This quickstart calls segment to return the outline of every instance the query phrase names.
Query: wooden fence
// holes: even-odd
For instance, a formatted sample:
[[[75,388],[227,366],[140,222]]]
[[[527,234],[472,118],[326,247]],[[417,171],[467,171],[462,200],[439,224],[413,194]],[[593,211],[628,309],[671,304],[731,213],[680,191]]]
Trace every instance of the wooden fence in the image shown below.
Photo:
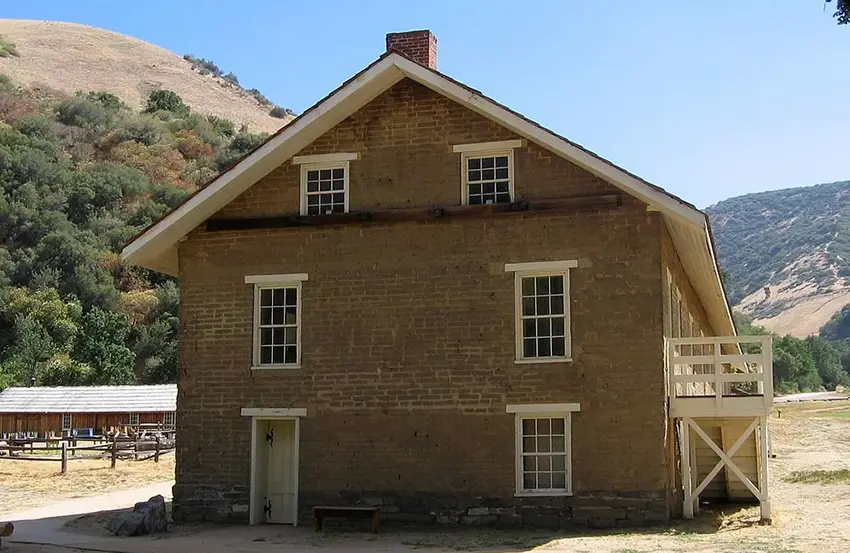
[[[36,440],[20,445],[21,440],[12,440],[16,445],[0,445],[0,460],[47,462],[60,462],[60,473],[67,473],[69,461],[88,459],[110,459],[112,468],[116,468],[117,459],[152,460],[157,464],[162,455],[174,452],[175,446],[173,435],[171,441],[167,437],[168,433],[163,438],[159,434],[150,440],[140,440],[132,438],[102,437],[94,437],[84,438],[78,437],[58,438],[54,440]],[[92,445],[78,445],[89,441]]]

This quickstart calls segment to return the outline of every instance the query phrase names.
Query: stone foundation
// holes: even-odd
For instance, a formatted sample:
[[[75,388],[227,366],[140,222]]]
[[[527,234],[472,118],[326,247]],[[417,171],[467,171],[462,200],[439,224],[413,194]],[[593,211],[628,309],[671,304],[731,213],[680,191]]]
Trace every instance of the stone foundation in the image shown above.
[[[326,504],[379,506],[382,521],[421,524],[454,524],[474,526],[513,526],[555,528],[603,528],[644,526],[665,523],[669,520],[665,491],[653,492],[616,493],[609,492],[587,493],[570,497],[516,498],[505,499],[466,495],[445,496],[426,492],[397,493],[393,492],[343,492],[338,495],[301,491],[300,496],[299,517],[306,523],[310,522],[312,505]]]
[[[173,520],[191,522],[208,521],[224,523],[248,523],[249,519],[250,491],[250,486],[217,487],[213,486],[196,486],[174,485],[173,490],[173,501],[172,516]]]
[[[425,492],[344,492],[333,494],[301,491],[299,506],[299,519],[306,524],[312,524],[312,505],[367,505],[380,507],[381,521],[414,524],[443,524],[477,526],[495,526],[538,527],[555,529],[632,527],[667,523],[670,518],[666,505],[666,492],[586,493],[570,497],[515,498],[502,499],[460,494],[449,496]],[[210,486],[174,486],[173,519],[177,521],[207,521],[233,523],[247,523],[249,518],[249,486],[218,488]]]

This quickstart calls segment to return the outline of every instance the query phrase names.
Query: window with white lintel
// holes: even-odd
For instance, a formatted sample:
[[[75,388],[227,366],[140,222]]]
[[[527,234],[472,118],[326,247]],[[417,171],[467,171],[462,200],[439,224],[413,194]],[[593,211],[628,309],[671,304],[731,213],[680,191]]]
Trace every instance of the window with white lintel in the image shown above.
[[[62,431],[70,431],[72,428],[72,414],[68,413],[64,413],[62,416]]]
[[[245,281],[254,285],[254,341],[252,369],[299,368],[301,361],[301,298],[302,282],[309,280],[307,274],[290,274],[288,275],[264,275],[246,276]]]
[[[315,155],[297,156],[293,159],[293,163],[301,165],[301,194],[300,211],[301,215],[329,215],[349,212],[349,200],[350,194],[349,185],[350,161],[360,158],[357,153],[336,153]]]
[[[516,455],[516,496],[555,496],[572,494],[571,454],[571,413],[579,410],[579,404],[544,404],[540,405],[507,405],[507,413],[515,413]]]
[[[523,363],[571,361],[570,280],[569,270],[577,266],[575,259],[564,261],[521,263],[506,264],[505,269],[515,274],[515,285],[516,362]]]
[[[461,153],[461,191],[462,205],[483,205],[499,203],[509,203],[514,201],[514,149],[523,145],[523,140],[508,140],[508,141],[455,145],[452,150],[456,153]]]

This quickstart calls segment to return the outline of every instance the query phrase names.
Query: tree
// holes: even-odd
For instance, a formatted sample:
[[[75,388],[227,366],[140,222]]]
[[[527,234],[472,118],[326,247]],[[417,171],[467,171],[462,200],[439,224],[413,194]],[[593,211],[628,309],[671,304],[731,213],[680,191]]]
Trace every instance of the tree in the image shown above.
[[[161,89],[153,91],[149,96],[147,102],[145,112],[150,113],[161,111],[166,111],[183,116],[188,115],[189,111],[189,107],[183,102],[182,98],[173,91]]]
[[[107,385],[128,384],[134,382],[133,366],[135,355],[124,343],[130,330],[127,317],[120,313],[104,311],[95,307],[85,314],[82,319],[80,335],[73,353],[75,359],[92,367],[94,372],[92,384]]]
[[[842,25],[850,23],[850,0],[836,0],[836,10],[832,16],[836,18],[839,25]],[[828,3],[832,3],[832,0],[824,0]]]

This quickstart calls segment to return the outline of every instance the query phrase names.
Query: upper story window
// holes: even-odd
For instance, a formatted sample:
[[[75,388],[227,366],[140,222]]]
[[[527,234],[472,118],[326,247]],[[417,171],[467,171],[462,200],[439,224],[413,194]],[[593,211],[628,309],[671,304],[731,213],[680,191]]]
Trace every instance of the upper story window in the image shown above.
[[[511,140],[509,141],[455,145],[452,151],[462,153],[462,205],[481,205],[512,202],[514,197],[514,162],[513,149],[523,145],[523,140]]]
[[[570,303],[569,269],[578,266],[575,260],[563,261],[507,264],[504,269],[515,274],[516,362],[521,363],[550,362],[567,361],[571,360]]]
[[[293,163],[301,166],[301,190],[300,213],[304,215],[326,215],[348,212],[350,192],[349,183],[350,161],[360,158],[358,153],[338,153],[293,157]]]
[[[293,274],[289,275],[263,275],[245,276],[245,282],[254,284],[254,340],[252,369],[283,368],[299,368],[301,359],[301,284],[309,278],[306,274]]]

